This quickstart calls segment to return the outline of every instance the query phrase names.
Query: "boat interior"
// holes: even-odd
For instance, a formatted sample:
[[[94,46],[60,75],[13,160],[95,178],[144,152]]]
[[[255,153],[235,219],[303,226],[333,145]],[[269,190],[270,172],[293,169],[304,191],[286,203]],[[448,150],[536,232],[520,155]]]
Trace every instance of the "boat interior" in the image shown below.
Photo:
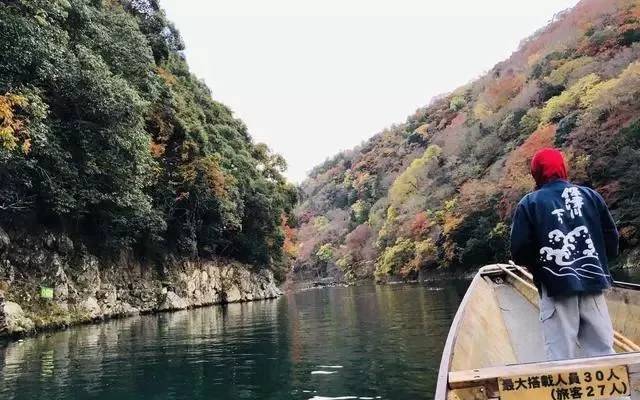
[[[499,398],[496,378],[514,375],[524,371],[542,372],[591,365],[627,365],[632,388],[636,379],[635,364],[640,362],[640,300],[640,286],[618,282],[607,294],[607,301],[615,332],[614,347],[618,354],[611,356],[549,362],[545,361],[544,341],[539,317],[538,302],[539,296],[531,275],[527,270],[513,264],[501,264],[483,267],[472,281],[455,317],[444,349],[436,395],[436,399],[488,398]],[[640,389],[637,384],[631,394],[633,399],[640,399]]]

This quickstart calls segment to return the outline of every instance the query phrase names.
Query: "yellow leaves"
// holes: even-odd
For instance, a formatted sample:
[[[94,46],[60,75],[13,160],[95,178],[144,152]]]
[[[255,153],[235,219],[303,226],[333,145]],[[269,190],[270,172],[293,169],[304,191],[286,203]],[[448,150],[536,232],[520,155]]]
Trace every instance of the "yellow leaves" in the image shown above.
[[[378,279],[383,279],[390,274],[400,271],[415,255],[415,243],[410,239],[402,238],[398,238],[394,245],[386,248],[376,266],[375,274]]]
[[[397,211],[395,207],[393,206],[389,206],[387,212],[387,221],[392,222],[397,218]]]
[[[314,217],[313,224],[314,228],[318,231],[323,231],[328,228],[329,224],[329,220],[324,216],[319,216],[315,218]]]
[[[553,85],[561,85],[565,84],[570,74],[576,70],[585,66],[593,61],[592,57],[585,56],[575,59],[567,61],[558,68],[551,72],[549,76],[545,78],[546,82]]]
[[[394,182],[390,190],[390,200],[393,205],[397,206],[409,197],[420,190],[423,185],[426,174],[429,166],[440,157],[442,150],[438,145],[430,145],[425,151],[423,157],[414,160],[411,164]]]
[[[597,94],[603,87],[599,85],[601,82],[599,76],[592,73],[582,78],[567,90],[566,90],[559,95],[550,99],[542,110],[541,115],[542,122],[555,122],[567,115],[571,111],[579,106],[586,107],[590,105]]]
[[[492,111],[489,108],[485,103],[479,102],[481,103],[476,104],[473,111],[475,116],[478,120],[483,120],[487,118],[492,115]]]
[[[2,141],[2,145],[5,149],[10,150],[14,150],[17,146],[17,139],[13,135],[13,128],[0,126],[0,141]]]
[[[464,218],[456,213],[458,202],[458,198],[454,198],[445,202],[443,208],[435,213],[435,218],[438,224],[442,226],[443,230],[443,234],[446,235],[456,230],[456,229],[462,222]]]
[[[419,127],[415,129],[414,133],[418,134],[419,135],[424,139],[426,139],[429,133],[429,129],[430,125],[427,123],[420,125]]]
[[[26,155],[27,154],[30,152],[31,146],[31,140],[32,139],[29,138],[25,139],[21,147],[22,152]]]
[[[351,211],[352,211],[356,219],[360,219],[365,216],[365,203],[361,200],[357,200],[351,207]]]
[[[577,82],[558,96],[551,98],[542,110],[541,115],[542,122],[556,122],[567,115],[572,111],[576,109],[588,109],[597,104],[603,105],[607,96],[617,98],[615,91],[620,87],[624,88],[627,92],[626,87],[636,87],[635,84],[640,76],[640,62],[631,63],[618,77],[603,82],[597,74],[590,74],[584,77]],[[616,102],[609,102],[613,105]]]
[[[325,243],[320,247],[316,253],[316,256],[322,261],[327,262],[331,260],[333,256],[333,248],[331,244],[329,243]]]
[[[21,116],[16,116],[15,111],[19,108],[25,108],[28,104],[27,98],[23,96],[9,93],[0,96],[0,146],[7,150],[12,151],[18,148],[20,140],[24,140],[20,147],[21,151],[25,154],[29,153],[31,146],[31,142],[26,131],[26,127],[25,118]]]
[[[585,95],[581,97],[580,102],[581,107],[586,108],[590,107],[594,102],[601,92],[610,90],[617,86],[621,79],[615,78],[597,84],[586,91]]]
[[[461,216],[454,215],[453,213],[446,213],[444,217],[443,232],[446,235],[456,230],[460,225],[463,221],[465,219]]]
[[[509,226],[503,222],[498,222],[494,228],[493,227],[490,233],[489,232],[489,237],[492,238],[508,238],[509,232]]]

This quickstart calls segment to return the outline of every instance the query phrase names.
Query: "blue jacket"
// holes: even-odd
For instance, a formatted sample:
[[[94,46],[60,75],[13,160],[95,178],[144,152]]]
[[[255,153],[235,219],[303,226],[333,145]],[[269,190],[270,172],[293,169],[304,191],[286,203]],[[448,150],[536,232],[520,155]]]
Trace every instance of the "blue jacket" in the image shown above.
[[[587,292],[597,292],[609,288],[612,282],[607,262],[618,255],[618,232],[604,200],[596,191],[561,180],[555,180],[528,194],[518,203],[512,223],[510,248],[513,260],[517,264],[526,266],[532,271],[536,285],[540,289],[542,284],[550,296],[564,296]]]

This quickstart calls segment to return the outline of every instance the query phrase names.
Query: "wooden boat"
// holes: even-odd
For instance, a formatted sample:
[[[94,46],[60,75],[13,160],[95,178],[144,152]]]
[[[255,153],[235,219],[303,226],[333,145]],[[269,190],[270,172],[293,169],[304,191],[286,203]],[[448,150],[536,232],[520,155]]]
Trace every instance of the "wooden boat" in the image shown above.
[[[461,303],[451,326],[442,357],[435,396],[435,400],[498,399],[547,399],[552,400],[575,399],[624,398],[640,399],[640,297],[640,285],[616,282],[614,288],[607,292],[607,301],[615,332],[614,339],[615,355],[546,362],[538,305],[539,295],[528,270],[515,265],[498,264],[483,267],[476,275]]]

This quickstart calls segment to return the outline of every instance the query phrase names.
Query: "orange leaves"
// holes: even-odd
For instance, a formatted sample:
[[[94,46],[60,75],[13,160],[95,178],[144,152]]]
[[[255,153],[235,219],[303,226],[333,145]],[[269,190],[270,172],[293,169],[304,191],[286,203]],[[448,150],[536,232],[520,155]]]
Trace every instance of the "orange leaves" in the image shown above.
[[[556,125],[543,125],[530,135],[528,139],[510,155],[505,164],[505,172],[499,184],[504,193],[501,210],[504,216],[510,215],[520,197],[534,188],[534,182],[530,175],[530,163],[533,156],[538,150],[547,147],[552,147],[556,130]]]
[[[178,82],[174,75],[167,71],[161,67],[157,67],[156,70],[159,75],[163,78],[165,82],[171,86],[177,86]]]
[[[221,170],[218,157],[214,156],[209,156],[194,161],[185,165],[180,168],[180,173],[184,183],[188,183],[194,185],[199,181],[203,181],[214,194],[218,197],[226,197],[227,193],[226,186],[226,181],[231,178]]]
[[[21,147],[22,152],[26,155],[27,154],[30,152],[31,148],[31,140],[32,139],[29,138],[25,139]]]
[[[556,125],[548,125],[540,127],[530,135],[528,139],[510,155],[506,162],[506,171],[505,178],[514,177],[520,178],[529,174],[530,161],[535,153],[543,148],[552,146],[556,130]],[[500,183],[509,183],[508,180]]]
[[[218,197],[222,197],[226,196],[226,188],[225,186],[226,178],[225,174],[221,171],[217,160],[213,161],[211,157],[207,157],[203,159],[202,158],[201,162],[205,175],[210,186],[213,191]]]
[[[429,218],[427,213],[423,211],[417,214],[411,222],[411,228],[410,228],[412,236],[416,238],[421,238],[425,236],[429,231],[429,229],[433,226],[433,222]]]
[[[282,214],[282,220],[280,228],[284,234],[283,250],[286,255],[292,258],[295,258],[299,256],[299,249],[296,243],[296,230],[288,225],[288,219],[286,214]]]
[[[166,141],[170,137],[172,133],[174,128],[172,124],[167,120],[168,118],[165,114],[164,108],[160,106],[155,106],[151,111],[147,120],[147,124],[154,136],[156,138],[160,141]]]
[[[152,140],[150,143],[150,152],[154,158],[159,158],[163,156],[165,152],[165,145]]]
[[[465,121],[465,115],[462,113],[458,113],[453,119],[447,129],[452,130],[457,128],[462,125]]]
[[[492,110],[496,110],[507,104],[510,100],[516,96],[521,89],[525,81],[524,77],[521,75],[516,74],[512,75],[508,75],[501,78],[496,81],[487,88],[483,96],[485,102]]]
[[[527,60],[527,64],[530,68],[531,67],[540,59],[541,55],[541,53],[540,52],[536,52],[528,56]]]
[[[28,104],[27,98],[23,96],[10,93],[0,96],[0,147],[10,151],[15,150],[22,139],[21,149],[24,154],[28,154],[31,148],[31,144],[28,133],[26,131],[26,118],[14,114],[18,109],[25,108]]]

